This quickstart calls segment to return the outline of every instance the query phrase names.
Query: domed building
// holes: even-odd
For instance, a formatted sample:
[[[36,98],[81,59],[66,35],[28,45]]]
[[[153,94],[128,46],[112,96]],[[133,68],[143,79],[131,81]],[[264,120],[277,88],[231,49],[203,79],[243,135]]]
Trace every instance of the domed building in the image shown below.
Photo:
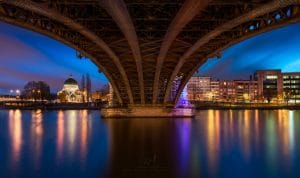
[[[62,90],[57,93],[58,97],[61,102],[66,102],[79,103],[83,102],[84,94],[79,88],[79,86],[76,80],[71,77],[73,76],[71,76],[66,80],[65,81]]]

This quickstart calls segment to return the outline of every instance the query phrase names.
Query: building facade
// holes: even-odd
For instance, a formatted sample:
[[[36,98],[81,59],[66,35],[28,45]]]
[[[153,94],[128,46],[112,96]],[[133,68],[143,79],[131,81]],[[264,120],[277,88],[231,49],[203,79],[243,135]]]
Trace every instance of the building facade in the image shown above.
[[[236,93],[235,82],[233,81],[220,81],[220,88],[219,93],[220,101],[225,102],[235,102],[236,100]]]
[[[298,72],[292,72],[290,73],[283,73],[283,84],[284,98],[285,102],[290,103],[300,103],[300,73]]]
[[[283,99],[283,75],[281,71],[282,70],[257,70],[255,74],[255,78],[257,79],[258,91],[259,99],[264,102],[281,102]]]
[[[257,81],[251,80],[236,80],[234,81],[235,89],[235,101],[238,102],[256,102],[258,97],[258,90]]]
[[[84,92],[82,92],[79,88],[78,84],[76,80],[71,76],[66,80],[65,81],[62,90],[60,90],[57,94],[60,101],[60,102],[75,103],[81,103],[85,100],[83,99],[87,96],[84,96]]]
[[[207,101],[211,100],[211,78],[209,77],[203,77],[193,76],[189,81],[187,85],[188,100],[193,101]]]
[[[220,95],[220,81],[217,81],[211,80],[210,84],[210,88],[211,96],[212,101],[216,102],[221,100]]]
[[[190,80],[187,85],[188,100],[193,101],[201,101],[224,102],[258,102],[258,86],[257,81],[253,80],[239,80],[231,81],[213,80],[209,77],[199,77],[194,76]]]

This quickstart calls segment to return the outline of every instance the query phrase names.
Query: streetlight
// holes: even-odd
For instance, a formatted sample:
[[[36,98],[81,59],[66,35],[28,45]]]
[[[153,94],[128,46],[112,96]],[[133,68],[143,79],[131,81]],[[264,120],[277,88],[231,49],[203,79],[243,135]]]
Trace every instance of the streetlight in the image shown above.
[[[41,100],[41,91],[39,90],[37,91],[39,95],[39,100]]]
[[[35,90],[33,88],[32,93],[32,98],[34,102],[35,100]]]
[[[21,97],[20,96],[20,90],[18,89],[16,90],[17,98]]]
[[[13,91],[14,92],[11,88],[10,92],[10,96],[12,99],[13,95]]]

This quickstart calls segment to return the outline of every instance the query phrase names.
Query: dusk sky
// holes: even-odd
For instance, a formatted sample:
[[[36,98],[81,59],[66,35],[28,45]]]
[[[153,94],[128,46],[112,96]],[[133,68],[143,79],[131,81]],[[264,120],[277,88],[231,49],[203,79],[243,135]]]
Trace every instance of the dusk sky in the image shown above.
[[[79,82],[83,74],[89,73],[92,79],[93,90],[97,89],[108,82],[103,73],[98,73],[98,69],[90,60],[86,59],[79,60],[76,56],[75,50],[61,43],[39,34],[14,26],[3,23],[0,23],[0,58],[1,62],[0,69],[0,94],[8,94],[10,89],[22,89],[25,84],[29,81],[36,80],[44,81],[49,84],[53,92],[57,92],[62,86],[65,79],[71,74]],[[199,75],[211,76],[220,79],[246,79],[258,69],[281,69],[286,72],[300,71],[300,24],[290,25],[290,26],[272,31],[252,38],[235,45],[223,51],[221,59],[211,59],[199,69]]]
[[[93,90],[99,89],[102,86],[108,82],[103,73],[100,74],[97,67],[88,59],[78,59],[76,56],[76,51],[60,42],[54,40],[46,36],[27,30],[0,22],[0,58],[1,62],[0,69],[0,94],[5,94],[9,93],[10,89],[22,89],[27,82],[32,80],[39,81],[44,81],[50,85],[52,92],[56,92],[61,89],[64,82],[71,74],[80,84],[81,76],[87,73],[91,76]]]
[[[222,52],[222,57],[219,59],[215,58],[211,59],[198,70],[200,75],[212,76],[217,79],[249,79],[249,76],[253,74],[256,70],[271,69],[282,69],[283,72],[300,72],[300,23],[292,25],[265,33],[259,35],[234,45]]]

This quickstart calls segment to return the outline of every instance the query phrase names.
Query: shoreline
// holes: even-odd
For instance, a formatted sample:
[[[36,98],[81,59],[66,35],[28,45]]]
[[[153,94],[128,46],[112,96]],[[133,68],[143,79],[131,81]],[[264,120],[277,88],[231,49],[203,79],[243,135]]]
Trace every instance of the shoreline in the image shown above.
[[[200,105],[202,106],[196,105],[198,106],[188,107],[189,108],[197,110],[207,110],[211,109],[216,110],[277,110],[281,109],[296,110],[300,110],[300,105],[282,105],[278,106],[272,105],[269,106],[265,105],[254,106],[234,105],[229,106],[209,105]],[[0,110],[16,109],[25,110],[39,110],[37,109],[46,110],[100,110],[105,107],[101,106],[96,106],[76,105],[37,105],[35,106],[0,106]]]
[[[71,103],[65,104],[67,103],[55,104],[47,104],[42,102],[38,102],[36,103],[28,103],[24,104],[10,105],[4,104],[0,105],[0,110],[11,109],[31,110],[35,110],[39,109],[44,110],[81,110],[85,109],[92,110],[100,110],[103,106],[102,104],[88,103]]]
[[[283,109],[300,110],[300,104],[283,104],[265,103],[198,103],[193,105],[193,107],[197,110],[216,109],[225,110],[229,109],[236,110],[246,109],[253,110],[266,110]]]

